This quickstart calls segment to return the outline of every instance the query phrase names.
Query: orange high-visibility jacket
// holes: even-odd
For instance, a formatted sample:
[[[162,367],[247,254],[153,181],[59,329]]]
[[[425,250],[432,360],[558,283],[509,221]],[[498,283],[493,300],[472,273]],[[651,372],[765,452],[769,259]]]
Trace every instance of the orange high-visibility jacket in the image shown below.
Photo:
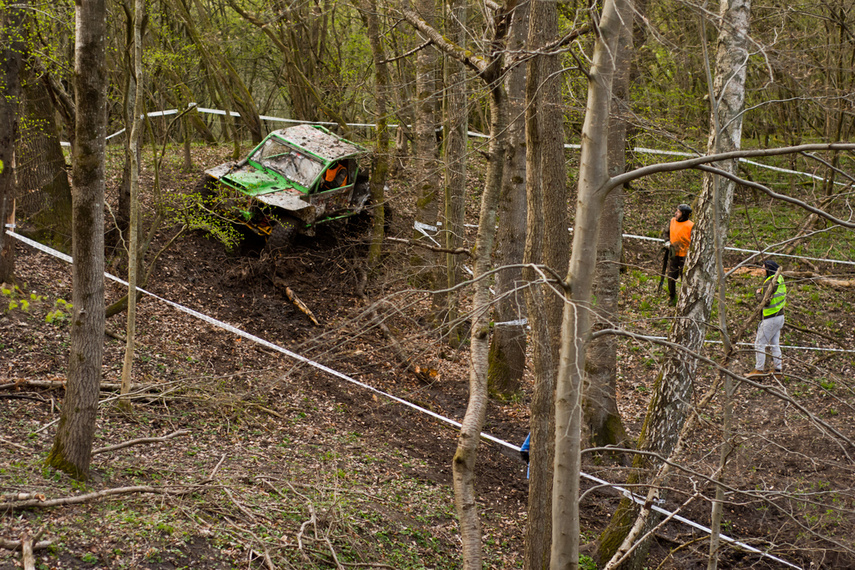
[[[687,255],[690,243],[691,231],[694,223],[690,220],[682,222],[678,222],[676,218],[672,218],[670,223],[669,234],[669,240],[674,248],[674,255],[684,257]]]
[[[346,169],[343,164],[340,163],[330,168],[324,173],[324,180],[329,183],[334,182],[337,176],[341,170]],[[341,183],[341,185],[346,184],[347,180],[347,174],[346,170],[345,170],[344,179]]]

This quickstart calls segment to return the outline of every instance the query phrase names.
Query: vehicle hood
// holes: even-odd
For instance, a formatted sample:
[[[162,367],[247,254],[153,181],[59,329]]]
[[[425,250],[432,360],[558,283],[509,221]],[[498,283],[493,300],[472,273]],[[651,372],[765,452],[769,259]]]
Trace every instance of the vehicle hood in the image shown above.
[[[205,172],[210,175],[250,196],[258,196],[277,192],[286,191],[299,195],[305,193],[297,185],[264,169],[258,169],[248,165],[239,167],[237,163],[226,163]]]

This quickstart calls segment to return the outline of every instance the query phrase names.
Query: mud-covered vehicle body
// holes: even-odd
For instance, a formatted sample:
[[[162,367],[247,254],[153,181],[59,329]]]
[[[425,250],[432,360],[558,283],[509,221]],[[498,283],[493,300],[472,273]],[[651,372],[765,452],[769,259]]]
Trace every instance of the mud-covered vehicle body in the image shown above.
[[[240,162],[228,162],[207,170],[199,187],[206,203],[222,215],[266,240],[270,248],[287,246],[296,233],[313,234],[316,224],[361,213],[365,208],[369,197],[368,176],[360,172],[359,163],[368,153],[367,149],[332,133],[323,127],[312,125],[299,125],[272,132]]]

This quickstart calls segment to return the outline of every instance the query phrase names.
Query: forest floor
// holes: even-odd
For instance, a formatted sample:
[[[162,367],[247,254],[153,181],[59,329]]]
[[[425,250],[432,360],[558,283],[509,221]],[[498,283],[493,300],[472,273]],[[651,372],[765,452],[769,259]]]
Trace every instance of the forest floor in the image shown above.
[[[289,253],[272,259],[250,251],[234,254],[200,232],[183,233],[158,259],[146,291],[211,318],[206,321],[150,295],[139,302],[132,407],[117,407],[112,386],[120,382],[126,325],[125,313],[109,318],[91,480],[84,485],[44,468],[63,401],[69,339],[70,265],[21,243],[16,246],[17,289],[6,283],[0,305],[0,539],[17,540],[29,533],[51,543],[35,551],[36,568],[417,568],[450,569],[462,566],[450,475],[457,434],[452,425],[386,397],[386,393],[456,422],[462,420],[468,396],[468,344],[456,350],[439,338],[430,319],[431,297],[408,288],[408,248],[389,242],[382,269],[363,282],[366,250],[364,227],[341,224],[322,228],[314,238],[301,238]],[[726,472],[728,492],[722,532],[801,568],[855,568],[853,477],[853,353],[785,349],[786,376],[753,386],[740,382],[734,402],[736,448]],[[486,567],[500,569],[522,567],[527,495],[526,467],[515,450],[483,439],[476,468]],[[850,310],[852,291],[789,278],[791,306],[782,344],[852,350],[855,317]],[[721,389],[711,403],[702,409],[679,459],[687,468],[670,478],[665,508],[708,526],[710,477],[719,463]],[[657,245],[640,240],[627,239],[621,304],[623,325],[641,333],[665,336],[674,313],[658,286]],[[629,436],[637,438],[655,378],[660,348],[622,340],[618,360],[618,404]],[[709,543],[704,532],[673,520],[656,531],[649,568],[704,568]],[[517,447],[526,436],[533,379],[527,372],[521,396],[509,402],[491,401],[484,432]],[[627,195],[627,233],[646,235],[668,222],[674,196],[639,191]],[[602,531],[621,497],[617,491],[600,487],[582,499],[582,529],[588,542]],[[731,326],[737,328],[750,312],[751,293],[761,279],[754,271],[733,276]],[[391,235],[407,238],[413,228],[407,187],[390,183],[394,214]],[[621,461],[585,454],[584,472],[620,485],[629,472]],[[724,548],[720,568],[784,568],[783,563],[735,548]],[[167,163],[159,178],[167,197],[188,193],[199,178]],[[852,279],[845,269],[816,262],[784,267]],[[368,304],[379,301],[395,342],[372,325]],[[695,384],[695,402],[710,389],[715,373],[701,366]],[[20,567],[20,552],[0,549],[0,570]],[[407,372],[396,359],[393,341],[419,366],[420,373]],[[228,149],[193,155],[197,164],[216,165]],[[63,504],[20,507],[18,493],[36,496],[35,503],[57,499]],[[178,229],[174,221],[161,229],[153,247],[161,247]],[[139,438],[165,438],[116,450],[103,448]],[[109,302],[125,294],[121,284],[106,281]],[[753,367],[745,354],[733,369],[741,373]],[[291,300],[296,297],[310,310],[317,324]],[[144,171],[144,192],[151,189],[153,173]],[[107,186],[114,194],[119,179],[113,174]],[[711,344],[706,353],[715,359],[721,348]]]

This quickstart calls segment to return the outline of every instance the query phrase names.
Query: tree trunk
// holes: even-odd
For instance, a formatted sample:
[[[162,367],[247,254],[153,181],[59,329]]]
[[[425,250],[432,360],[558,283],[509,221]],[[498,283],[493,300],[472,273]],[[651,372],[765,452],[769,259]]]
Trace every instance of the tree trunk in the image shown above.
[[[462,424],[453,463],[455,498],[463,545],[464,559],[464,570],[482,570],[481,531],[475,492],[475,462],[487,405],[487,377],[489,342],[489,308],[492,296],[489,289],[489,281],[483,277],[492,268],[491,258],[494,242],[498,200],[501,188],[506,128],[505,96],[501,82],[497,80],[491,86],[491,119],[490,160],[485,188],[483,192],[474,266],[475,289],[472,303],[471,362],[469,388],[469,400]]]
[[[128,306],[126,336],[126,346],[122,370],[120,395],[125,396],[130,392],[132,377],[135,347],[137,288],[139,261],[139,232],[140,228],[139,209],[139,175],[140,171],[139,156],[140,134],[143,126],[144,100],[143,53],[142,43],[145,8],[145,0],[135,0],[133,22],[133,64],[131,68],[133,77],[132,83],[135,87],[134,101],[132,114],[133,120],[129,135],[128,153],[131,159],[130,166],[130,185],[128,257]],[[130,407],[130,400],[123,400],[125,407]]]
[[[583,406],[585,425],[592,445],[596,447],[621,444],[628,438],[617,407],[616,394],[617,356],[617,336],[607,335],[594,340],[588,345],[586,357],[586,373]],[[600,219],[595,280],[597,293],[593,301],[596,308],[594,315],[594,329],[613,327],[619,317],[620,263],[622,254],[623,202],[623,188],[619,185],[610,192],[604,203]],[[626,25],[622,30],[616,52],[608,136],[608,161],[610,178],[625,172],[625,158],[628,106],[631,102],[629,96],[629,76],[633,39],[633,29]]]
[[[4,87],[0,103],[0,283],[11,283],[14,276],[14,249],[12,243],[13,239],[5,235],[7,226],[13,219],[16,192],[15,173],[13,166],[18,127],[18,114],[20,105],[22,56],[24,49],[24,21],[26,1],[15,5],[7,6],[0,21],[0,47],[0,84]]]
[[[553,476],[554,442],[554,392],[557,358],[555,338],[551,331],[546,298],[552,292],[541,284],[543,277],[532,265],[543,263],[543,245],[545,236],[552,232],[566,230],[548,225],[545,209],[555,204],[545,195],[543,181],[544,157],[543,132],[550,127],[545,123],[546,115],[541,112],[543,94],[541,90],[545,69],[541,59],[546,56],[538,55],[527,66],[525,110],[527,223],[523,276],[528,284],[525,290],[529,321],[531,328],[533,351],[532,356],[535,380],[531,406],[530,475],[524,568],[528,570],[543,570],[549,567],[552,529],[551,500]],[[547,43],[545,18],[555,18],[555,5],[550,2],[536,2],[530,9],[530,20],[528,32],[528,51],[535,52]]]
[[[498,267],[506,267],[496,273],[495,325],[490,349],[488,383],[490,394],[507,399],[518,395],[525,367],[526,352],[525,299],[520,290],[523,282],[522,270],[519,266],[524,257],[527,210],[526,206],[525,87],[525,66],[518,65],[509,70],[506,82],[509,118],[506,161],[499,204],[496,254]],[[515,53],[524,49],[528,33],[529,3],[522,3],[513,11],[508,50]]]
[[[425,233],[433,236],[436,232],[438,217],[437,175],[438,171],[436,132],[437,55],[433,45],[420,50],[417,55],[414,147],[411,170],[417,198],[415,222],[418,226],[414,231],[414,240],[437,246]],[[439,283],[438,278],[437,255],[429,250],[418,249],[411,257],[411,265],[417,273],[415,285],[429,289],[435,289]],[[435,27],[435,0],[418,0],[416,9],[422,20],[431,27]]]
[[[482,570],[481,529],[476,500],[474,468],[487,405],[487,374],[490,330],[489,321],[489,309],[491,302],[490,284],[486,277],[492,266],[492,255],[496,231],[497,206],[501,188],[505,157],[507,122],[506,96],[502,80],[502,59],[509,15],[504,9],[499,9],[494,18],[494,36],[490,41],[488,57],[478,57],[447,40],[418,15],[406,9],[401,13],[415,27],[430,38],[436,47],[476,70],[490,91],[491,113],[489,154],[489,163],[485,187],[482,197],[473,273],[475,282],[472,305],[472,327],[470,349],[469,399],[458,439],[457,449],[452,463],[456,510],[461,531],[464,570]]]
[[[467,96],[466,72],[463,64],[453,57],[446,56],[447,87],[444,146],[445,177],[444,184],[444,208],[443,225],[440,233],[444,247],[451,252],[463,246],[467,171],[466,166],[468,145]],[[461,264],[459,255],[447,253],[445,258],[446,264],[446,284],[448,291],[445,302],[449,327],[447,333],[450,345],[457,348],[465,336],[462,323],[458,323],[460,292],[453,289],[461,281]],[[455,0],[450,7],[450,17],[446,19],[446,34],[460,47],[465,47],[467,31],[462,24],[467,21],[467,8],[465,0]]]
[[[543,263],[561,275],[568,266],[570,251],[567,178],[564,149],[564,109],[561,91],[562,65],[558,55],[552,53],[538,57],[540,83],[537,101],[540,129],[541,172],[544,202],[543,214],[545,222],[543,253]],[[531,28],[540,27],[543,40],[547,43],[558,39],[558,11],[556,2],[548,1],[533,3]],[[551,331],[560,331],[565,300],[561,295],[547,294],[545,298],[548,323]],[[559,334],[553,334],[553,357],[558,364]]]
[[[586,345],[590,336],[589,313],[594,275],[601,210],[606,197],[605,188],[608,181],[608,130],[613,74],[617,64],[615,57],[619,39],[631,21],[631,0],[605,0],[599,27],[600,33],[594,48],[593,64],[588,75],[588,97],[582,131],[582,144],[572,251],[567,278],[569,302],[565,303],[561,333],[561,348],[555,399],[555,468],[553,490],[553,521],[551,567],[555,569],[578,568],[580,528],[579,509],[579,483],[581,460],[582,387]]]
[[[76,8],[74,84],[77,107],[74,145],[72,151],[73,226],[72,254],[73,258],[73,314],[71,323],[69,365],[66,395],[55,440],[46,462],[50,466],[68,473],[75,478],[83,480],[88,478],[98,401],[103,351],[104,317],[104,242],[103,233],[105,134],[106,112],[105,0],[78,0]]]
[[[387,103],[389,84],[389,73],[385,62],[386,56],[381,42],[377,17],[377,7],[376,0],[363,0],[362,14],[366,26],[372,53],[375,71],[375,89],[377,125],[376,130],[376,151],[372,159],[372,167],[370,183],[371,200],[374,207],[371,243],[369,247],[368,264],[370,268],[376,267],[380,261],[385,228],[385,204],[384,189],[389,169],[389,133],[387,123]]]
[[[134,8],[125,0],[121,4],[125,17],[125,42],[122,60],[123,65],[121,86],[122,90],[121,104],[123,124],[128,127],[133,124],[134,103],[133,99],[136,88],[134,69]],[[118,190],[118,206],[114,213],[116,227],[119,235],[113,234],[114,238],[117,242],[125,241],[131,221],[131,187],[132,181],[131,164],[133,160],[139,161],[139,157],[131,158],[130,134],[127,129],[123,137],[124,143],[124,162],[121,183]]]
[[[718,281],[716,266],[716,247],[722,248],[727,233],[735,183],[722,178],[719,191],[715,193],[715,183],[711,175],[705,173],[692,236],[692,245],[687,259],[683,285],[677,307],[678,316],[669,334],[669,340],[697,353],[702,347]],[[721,132],[716,134],[714,119],[708,147],[710,153],[740,149],[747,54],[747,36],[750,14],[750,0],[722,0],[720,13],[725,23],[719,31],[714,88],[714,101],[718,111],[717,123],[723,126]],[[692,399],[693,383],[697,362],[681,351],[665,355],[654,384],[654,389],[639,439],[638,449],[655,452],[668,458],[676,445]],[[637,508],[625,498],[600,538],[599,556],[604,560],[610,558],[620,545],[635,517]],[[622,568],[639,568],[646,554],[646,547],[637,548]],[[653,472],[657,463],[636,456],[635,466]],[[718,168],[732,173],[736,171],[737,160],[718,162]],[[715,227],[716,210],[718,214],[718,231]],[[719,244],[714,243],[716,233],[719,237]]]
[[[67,253],[71,242],[72,208],[72,198],[65,157],[61,146],[55,116],[55,109],[45,81],[39,81],[31,65],[26,65],[24,71],[25,75],[24,94],[25,103],[24,108],[27,128],[20,129],[17,146],[16,176],[21,190],[17,209],[35,228],[31,237]],[[33,58],[27,57],[28,63],[33,63]]]

